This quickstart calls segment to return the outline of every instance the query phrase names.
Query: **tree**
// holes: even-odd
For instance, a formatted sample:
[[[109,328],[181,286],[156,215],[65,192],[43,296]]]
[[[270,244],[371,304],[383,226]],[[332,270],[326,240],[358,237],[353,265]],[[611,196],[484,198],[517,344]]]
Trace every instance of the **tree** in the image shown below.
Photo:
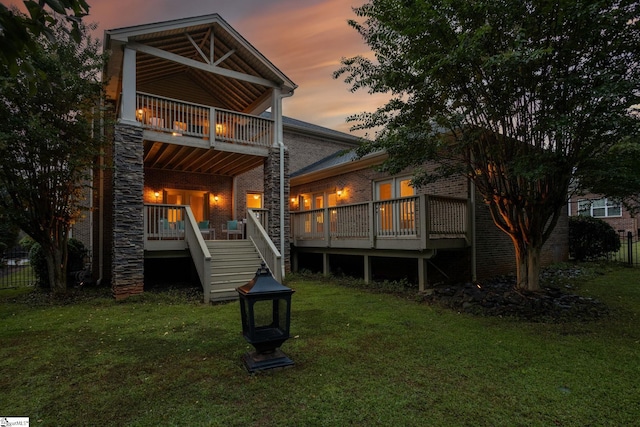
[[[334,77],[343,77],[353,91],[365,88],[371,93],[391,93],[390,101],[376,110],[350,117],[355,129],[381,129],[374,140],[363,144],[360,154],[383,149],[390,153],[385,168],[393,174],[410,167],[416,171],[413,181],[418,186],[437,178],[459,173],[471,179],[488,206],[495,224],[512,239],[516,256],[517,288],[539,290],[540,253],[566,205],[571,180],[574,175],[587,176],[600,170],[601,162],[619,142],[638,132],[639,118],[630,113],[631,106],[640,103],[640,4],[631,0],[435,0],[427,1],[370,0],[354,11],[364,22],[352,20],[348,23],[360,33],[375,55],[375,60],[363,57],[344,58]],[[435,173],[427,173],[422,166],[426,161],[436,161],[439,166]]]
[[[5,88],[0,95],[0,205],[12,220],[36,242],[42,246],[47,263],[50,283],[55,294],[66,292],[67,239],[70,225],[78,216],[83,190],[87,184],[92,164],[101,144],[100,137],[93,132],[94,110],[99,104],[103,87],[98,76],[103,62],[98,43],[90,38],[85,27],[81,27],[83,41],[79,45],[61,23],[53,28],[55,39],[40,37],[38,48],[28,54],[23,61],[29,61],[38,74],[46,76],[46,81],[33,80],[34,90],[30,90],[24,82],[30,78],[24,70],[14,75],[6,65],[0,65],[0,84]]]
[[[41,0],[37,1],[28,0],[23,1],[29,13],[29,17],[0,4],[0,46],[0,63],[7,65],[14,74],[18,72],[18,64],[22,65],[23,71],[32,71],[29,63],[17,60],[24,56],[25,51],[35,51],[37,47],[36,38],[43,35],[52,41],[56,34],[53,29],[59,22],[59,16],[65,17],[64,21],[68,23],[70,27],[57,27],[67,30],[76,42],[80,42],[82,35],[81,19],[89,13],[89,6],[85,0]]]

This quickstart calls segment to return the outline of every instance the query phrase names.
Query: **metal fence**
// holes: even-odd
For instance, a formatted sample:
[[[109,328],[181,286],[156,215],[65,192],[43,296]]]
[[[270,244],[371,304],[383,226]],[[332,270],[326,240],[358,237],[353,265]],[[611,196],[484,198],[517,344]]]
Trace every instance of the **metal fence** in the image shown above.
[[[631,231],[619,231],[621,246],[620,250],[612,255],[612,259],[615,261],[621,262],[631,266],[640,266],[640,230],[636,230],[635,234]]]
[[[29,263],[29,255],[27,250],[19,246],[7,251],[0,261],[0,289],[5,288],[14,288],[26,286],[33,286],[36,282],[35,274]]]

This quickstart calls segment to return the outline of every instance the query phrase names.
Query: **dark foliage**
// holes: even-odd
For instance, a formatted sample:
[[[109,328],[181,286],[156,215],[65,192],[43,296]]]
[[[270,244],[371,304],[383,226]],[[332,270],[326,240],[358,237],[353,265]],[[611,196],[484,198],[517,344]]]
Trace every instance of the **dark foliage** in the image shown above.
[[[41,245],[37,243],[32,243],[29,254],[30,263],[36,276],[37,282],[39,286],[46,289],[50,288],[48,272],[46,261]],[[87,249],[81,241],[72,238],[68,240],[67,245],[68,257],[67,266],[67,270],[70,274],[84,269],[84,261],[87,254]]]
[[[621,245],[620,240],[618,235],[611,225],[600,219],[588,216],[576,216],[569,219],[569,247],[570,255],[579,261],[589,260],[601,258],[605,256],[609,253],[618,251]]]

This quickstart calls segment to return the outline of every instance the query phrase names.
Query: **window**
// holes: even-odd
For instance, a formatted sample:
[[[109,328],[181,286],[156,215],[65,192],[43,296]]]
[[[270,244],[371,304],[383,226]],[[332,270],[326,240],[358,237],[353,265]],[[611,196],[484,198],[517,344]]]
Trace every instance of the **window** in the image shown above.
[[[263,198],[261,193],[247,193],[246,198],[246,205],[247,209],[262,209],[263,205],[262,202]]]
[[[166,189],[163,196],[164,203],[176,205],[188,205],[190,206],[196,220],[201,221],[209,218],[209,193],[201,191],[195,191],[172,189]],[[170,218],[173,222],[177,218]]]
[[[606,198],[594,200],[582,200],[578,201],[578,214],[581,215],[592,216],[597,218],[618,217],[622,216],[621,205],[619,202],[615,202]]]
[[[378,229],[384,234],[392,235],[398,233],[409,233],[415,230],[415,201],[412,199],[384,202],[388,200],[413,196],[415,195],[415,189],[410,183],[411,179],[408,177],[400,177],[382,181],[376,182],[375,189],[375,199],[384,203],[376,204]]]

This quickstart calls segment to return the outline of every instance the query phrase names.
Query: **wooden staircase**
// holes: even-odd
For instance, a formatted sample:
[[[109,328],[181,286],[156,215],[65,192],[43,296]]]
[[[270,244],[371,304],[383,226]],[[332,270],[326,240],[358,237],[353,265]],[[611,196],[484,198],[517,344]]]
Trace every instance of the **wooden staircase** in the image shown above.
[[[220,301],[237,299],[238,295],[235,289],[245,284],[253,278],[262,261],[260,256],[253,244],[250,240],[208,240],[206,243],[211,255],[211,280],[210,301]]]

